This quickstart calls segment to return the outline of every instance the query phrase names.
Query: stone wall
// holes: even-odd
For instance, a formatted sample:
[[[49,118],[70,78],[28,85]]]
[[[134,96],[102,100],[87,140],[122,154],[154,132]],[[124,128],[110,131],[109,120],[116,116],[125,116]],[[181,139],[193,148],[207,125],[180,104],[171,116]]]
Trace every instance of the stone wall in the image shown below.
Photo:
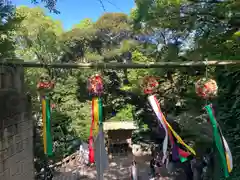
[[[0,133],[0,180],[34,180],[33,145],[33,125],[30,108],[30,103],[27,99],[23,92],[23,68],[18,68],[0,67]]]

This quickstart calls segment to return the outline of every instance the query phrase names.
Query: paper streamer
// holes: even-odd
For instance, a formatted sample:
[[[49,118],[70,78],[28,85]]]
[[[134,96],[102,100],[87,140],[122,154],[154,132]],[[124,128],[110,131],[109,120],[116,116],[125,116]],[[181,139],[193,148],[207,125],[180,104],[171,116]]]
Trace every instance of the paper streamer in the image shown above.
[[[165,136],[163,144],[163,157],[162,161],[164,162],[166,158],[167,149],[168,145],[168,140],[169,138],[172,144],[173,156],[173,158],[176,160],[180,159],[181,163],[182,162],[186,161],[186,158],[191,155],[190,153],[186,152],[177,146],[177,145],[173,137],[173,136],[176,138],[177,142],[184,146],[186,149],[194,155],[196,155],[196,152],[182,140],[180,136],[178,135],[167,121],[165,117],[161,111],[160,105],[157,99],[154,95],[152,95],[148,97],[149,102],[159,121],[163,127],[165,131]]]
[[[132,164],[131,169],[131,180],[138,180],[138,172],[136,164]]]
[[[223,135],[222,137],[223,141],[226,153],[225,152],[226,156],[227,164],[228,168],[228,172],[231,173],[233,168],[233,165],[232,154],[229,147],[227,142],[225,138],[224,137]]]
[[[218,124],[218,129],[221,136],[224,147],[226,157],[229,174],[232,170],[233,168],[233,162],[232,158],[233,160],[232,155],[230,149],[226,140],[225,137],[224,137],[220,126]],[[212,105],[210,105],[210,106],[212,110],[214,118],[217,123],[215,113],[213,108],[212,107]]]
[[[43,128],[43,135],[44,153],[49,156],[52,156],[53,154],[53,147],[51,131],[51,112],[50,101],[49,97],[45,96],[41,98],[42,104],[42,110]]]
[[[104,178],[103,173],[104,175],[104,171],[109,167],[108,156],[105,147],[104,139],[103,124],[103,114],[102,109],[103,111],[102,104],[102,100],[99,98],[96,99],[96,103],[97,107],[95,108],[99,111],[96,114],[98,118],[98,119],[95,120],[98,122],[98,130],[97,128],[98,133],[94,143],[95,147],[96,147],[94,153],[95,151],[95,161],[97,173],[97,179],[99,180],[103,180]]]
[[[99,115],[99,109],[101,108],[99,104],[100,98],[93,98],[93,108],[92,106],[93,110],[94,118],[93,122],[94,122],[93,130],[93,134],[95,137],[98,133],[99,125],[99,121],[100,115],[99,117],[100,113]]]
[[[232,171],[233,167],[232,155],[229,147],[226,140],[223,135],[219,126],[214,115],[213,109],[211,104],[206,106],[205,105],[205,110],[206,110],[209,116],[210,121],[212,126],[214,139],[216,147],[217,147],[221,160],[224,173],[224,175],[226,178],[229,177],[229,173]]]
[[[165,135],[163,143],[163,157],[162,162],[164,163],[167,157],[168,140],[168,131],[167,126],[163,119],[162,118],[162,114],[158,105],[157,99],[156,99],[155,95],[152,95],[148,97],[149,102],[152,108],[161,124],[165,131]]]
[[[168,123],[163,114],[162,115],[164,121],[167,125],[170,130],[175,138],[177,139],[178,143],[179,143],[185,147],[187,149],[194,155],[196,155],[196,154],[195,150],[194,150],[184,142],[180,136],[176,133],[169,123]]]
[[[46,155],[47,151],[47,147],[46,132],[46,102],[44,98],[41,99],[42,109],[42,116],[43,130],[43,138],[44,152]]]
[[[94,138],[98,135],[99,131],[99,126],[101,122],[102,124],[102,102],[100,98],[98,97],[94,97],[92,100],[92,120],[90,129],[89,144],[89,159],[90,163],[94,163],[94,148],[93,146],[94,142]]]

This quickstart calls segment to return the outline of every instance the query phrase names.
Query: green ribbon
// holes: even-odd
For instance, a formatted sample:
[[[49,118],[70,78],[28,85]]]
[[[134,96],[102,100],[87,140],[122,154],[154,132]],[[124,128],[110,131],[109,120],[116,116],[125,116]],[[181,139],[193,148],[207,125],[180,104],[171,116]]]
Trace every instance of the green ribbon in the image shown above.
[[[189,159],[181,156],[180,157],[179,155],[180,162],[183,163],[187,161]]]
[[[52,156],[53,154],[53,145],[52,141],[51,128],[51,112],[50,101],[49,97],[45,97],[46,99],[46,139],[47,143],[46,141],[47,147],[47,154],[48,156]]]
[[[210,121],[212,125],[213,133],[215,144],[217,148],[221,159],[224,172],[224,174],[225,178],[229,177],[228,167],[227,166],[227,162],[226,160],[224,147],[223,143],[222,138],[219,132],[219,127],[214,115],[211,105],[212,104],[205,106],[205,108],[209,116]]]
[[[99,122],[98,120],[100,126],[101,124],[102,126],[103,120],[103,113],[102,102],[101,98],[98,98],[98,106],[99,110],[98,108],[99,116]]]

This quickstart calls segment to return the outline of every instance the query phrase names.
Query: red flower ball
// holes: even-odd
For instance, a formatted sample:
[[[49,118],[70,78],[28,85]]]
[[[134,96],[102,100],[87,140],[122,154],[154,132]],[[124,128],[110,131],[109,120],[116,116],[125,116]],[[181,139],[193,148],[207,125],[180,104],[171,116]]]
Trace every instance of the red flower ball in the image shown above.
[[[93,95],[100,95],[102,94],[104,89],[103,85],[103,81],[102,77],[98,74],[95,75],[89,78],[88,83],[88,89],[89,93],[91,93]]]
[[[195,85],[195,90],[198,96],[202,97],[204,99],[211,99],[217,96],[218,88],[216,81],[212,79],[208,79],[204,78],[199,80],[198,80]]]
[[[55,85],[54,82],[50,81],[43,81],[45,82],[41,81],[37,84],[37,87],[38,91],[42,94],[47,94],[53,90]]]
[[[156,78],[152,76],[147,76],[146,78],[145,76],[142,82],[142,87],[145,94],[153,94],[155,91],[156,93],[156,91],[159,86],[159,84]]]

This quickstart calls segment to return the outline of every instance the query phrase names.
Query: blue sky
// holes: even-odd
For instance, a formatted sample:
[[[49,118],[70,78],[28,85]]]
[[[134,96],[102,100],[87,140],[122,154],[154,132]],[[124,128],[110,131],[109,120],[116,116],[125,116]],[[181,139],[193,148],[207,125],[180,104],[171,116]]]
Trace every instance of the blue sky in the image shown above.
[[[94,20],[94,21],[100,17],[104,11],[99,1],[100,0],[58,0],[57,7],[57,8],[61,13],[57,15],[55,14],[49,13],[49,15],[53,17],[55,19],[61,20],[65,29],[67,30],[69,29],[75,24],[79,23],[79,21],[85,18],[90,18]],[[103,3],[106,10],[106,12],[120,12],[127,13],[127,15],[134,6],[134,0],[102,0]],[[24,5],[32,7],[36,6],[32,4],[31,5],[31,0],[12,0],[13,4],[17,5],[15,6]]]

